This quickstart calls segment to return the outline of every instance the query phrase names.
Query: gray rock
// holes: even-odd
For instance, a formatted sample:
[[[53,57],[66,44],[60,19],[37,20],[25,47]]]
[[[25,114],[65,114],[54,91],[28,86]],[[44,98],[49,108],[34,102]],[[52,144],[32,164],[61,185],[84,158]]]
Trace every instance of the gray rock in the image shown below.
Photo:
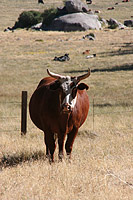
[[[9,27],[5,29],[4,28],[4,32],[9,32],[10,31],[14,32],[14,29],[10,27]]]
[[[94,33],[90,33],[84,36],[83,36],[82,40],[83,39],[95,40],[96,37]]]
[[[101,24],[98,19],[98,16],[96,15],[92,15],[84,13],[71,13],[73,14],[68,14],[54,19],[51,24],[51,25],[46,28],[45,26],[41,28],[44,30],[61,31],[83,31],[91,29],[95,29],[97,30],[101,29]]]
[[[92,54],[94,55],[89,55],[86,57],[87,59],[91,58],[96,57],[96,54]]]
[[[35,25],[32,26],[31,29],[36,30],[41,30],[42,25],[42,21],[41,23],[39,23]]]
[[[108,24],[106,19],[102,18],[100,21],[102,25],[103,25],[107,26]]]
[[[94,37],[90,35],[87,35],[83,37],[83,39],[87,39],[86,38],[90,40],[95,40],[95,37]]]
[[[133,27],[133,20],[125,20],[124,23],[125,26],[129,27]]]
[[[87,12],[88,10],[88,6],[81,1],[79,0],[69,0],[65,2],[65,6],[68,13],[72,13],[83,12]]]
[[[117,28],[118,27],[120,29],[124,29],[125,28],[124,24],[121,23],[116,20],[117,19],[110,18],[110,20],[107,20],[107,21],[110,26],[110,28]]]

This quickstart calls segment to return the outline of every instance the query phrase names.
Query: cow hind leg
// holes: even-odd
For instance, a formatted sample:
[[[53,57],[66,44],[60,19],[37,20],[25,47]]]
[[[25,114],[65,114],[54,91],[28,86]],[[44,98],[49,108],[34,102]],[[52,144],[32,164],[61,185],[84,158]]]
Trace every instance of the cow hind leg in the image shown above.
[[[78,130],[79,129],[74,127],[71,132],[69,132],[67,136],[67,140],[65,146],[66,152],[69,157],[70,158],[71,158],[71,154],[74,141],[78,131]]]
[[[54,162],[54,152],[56,147],[55,143],[54,134],[50,133],[52,132],[48,132],[46,133],[45,131],[45,137],[46,151],[46,157],[50,159],[49,160],[50,162]]]

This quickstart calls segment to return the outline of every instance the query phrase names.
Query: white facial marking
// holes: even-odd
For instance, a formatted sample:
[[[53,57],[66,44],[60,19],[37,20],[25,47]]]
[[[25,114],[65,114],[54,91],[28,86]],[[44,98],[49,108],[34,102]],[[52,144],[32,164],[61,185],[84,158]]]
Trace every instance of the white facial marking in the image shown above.
[[[62,103],[63,106],[65,104],[70,105],[71,108],[75,108],[74,107],[76,103],[77,97],[77,94],[73,100],[72,94],[73,86],[71,89],[71,83],[75,80],[72,81],[70,76],[65,76],[67,77],[63,78],[60,80],[62,89],[63,89],[63,91],[65,94],[66,95]],[[76,83],[75,84],[76,86]]]
[[[68,96],[67,94],[62,103],[63,106],[63,104],[67,104],[71,106],[71,108],[74,108],[75,104],[76,104],[77,96],[73,99],[71,95],[72,94],[68,94]]]
[[[66,78],[65,79],[61,79],[61,85],[63,89],[63,90],[67,95],[70,89],[70,84],[72,81],[71,82],[71,77],[70,76],[66,76]]]
[[[71,102],[71,106],[73,109],[76,103],[77,97],[77,96],[76,94],[76,96]]]

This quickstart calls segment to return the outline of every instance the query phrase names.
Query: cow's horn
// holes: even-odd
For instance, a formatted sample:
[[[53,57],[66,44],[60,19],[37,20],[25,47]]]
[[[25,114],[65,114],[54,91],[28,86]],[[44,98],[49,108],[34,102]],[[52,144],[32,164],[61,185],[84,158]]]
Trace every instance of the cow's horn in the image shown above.
[[[49,72],[51,71],[47,69],[47,73],[52,77],[56,79],[59,79],[64,78],[66,77],[52,72]]]
[[[90,76],[90,72],[91,72],[90,68],[88,68],[88,72],[86,74],[78,76],[77,79],[78,82]]]

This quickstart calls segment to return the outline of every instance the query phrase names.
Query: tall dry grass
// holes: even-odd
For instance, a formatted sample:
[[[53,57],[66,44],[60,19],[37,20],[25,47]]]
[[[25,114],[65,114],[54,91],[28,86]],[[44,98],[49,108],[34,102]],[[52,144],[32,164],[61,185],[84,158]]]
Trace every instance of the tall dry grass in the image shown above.
[[[6,140],[7,144],[12,143],[12,149],[6,145],[2,148],[5,152],[12,151],[8,154],[14,156],[16,166],[11,166],[9,161],[9,157],[6,158],[9,164],[6,168],[2,168],[0,176],[1,195],[1,199],[15,199],[13,198],[22,199],[51,199],[55,200],[62,199],[60,200],[71,199],[112,199],[132,199],[132,191],[133,187],[132,182],[132,170],[131,163],[132,157],[131,153],[132,143],[130,139],[132,136],[131,132],[126,131],[125,133],[107,130],[105,135],[105,130],[98,132],[96,136],[92,139],[89,134],[77,137],[74,145],[72,162],[65,159],[63,162],[58,162],[56,153],[55,163],[50,166],[47,160],[43,159],[43,155],[42,153],[44,148],[42,140],[43,140],[42,136],[36,136],[30,132],[30,136],[27,135],[25,139],[21,139],[16,136]],[[34,157],[38,153],[38,158]],[[5,144],[5,138],[2,143]],[[19,161],[17,164],[17,158]]]
[[[111,30],[105,29],[101,31],[73,32],[69,33],[57,32],[39,32],[22,30],[18,30],[14,32],[2,32],[8,26],[12,26],[22,11],[32,9],[43,10],[46,5],[38,5],[37,1],[15,0],[11,1],[5,0],[0,3],[1,8],[0,17],[1,21],[0,30],[0,55],[1,59],[0,64],[0,199],[5,200],[9,199],[32,200],[70,200],[99,200],[103,199],[116,200],[132,200],[133,180],[132,155],[133,149],[132,144],[133,136],[133,105],[132,101],[133,97],[133,65],[132,58],[133,48],[132,44],[133,36],[132,29],[118,30]],[[65,156],[63,162],[58,162],[58,148],[56,148],[55,157],[55,163],[51,165],[45,158],[45,148],[43,138],[43,133],[33,125],[28,114],[28,131],[26,137],[21,137],[20,132],[20,112],[21,90],[28,90],[28,102],[31,95],[41,78],[47,76],[46,69],[48,68],[52,71],[63,74],[76,75],[84,73],[90,67],[92,71],[91,76],[85,81],[90,87],[88,93],[90,100],[90,109],[87,120],[80,130],[74,144],[71,163]],[[130,16],[132,8],[132,1],[124,4],[120,2],[119,7],[112,11],[108,12],[106,8],[114,5],[115,1],[102,1],[95,0],[91,7],[102,11],[100,15],[106,18],[113,17],[122,22],[123,19]],[[53,58],[65,53],[70,53],[70,61],[65,63],[54,62]],[[96,58],[89,60],[81,53],[89,48],[91,54],[96,53]],[[83,36],[91,32],[96,35],[96,41],[82,40]],[[46,0],[47,6],[54,5],[53,1],[50,2]],[[58,1],[55,5],[59,5],[63,1]]]

